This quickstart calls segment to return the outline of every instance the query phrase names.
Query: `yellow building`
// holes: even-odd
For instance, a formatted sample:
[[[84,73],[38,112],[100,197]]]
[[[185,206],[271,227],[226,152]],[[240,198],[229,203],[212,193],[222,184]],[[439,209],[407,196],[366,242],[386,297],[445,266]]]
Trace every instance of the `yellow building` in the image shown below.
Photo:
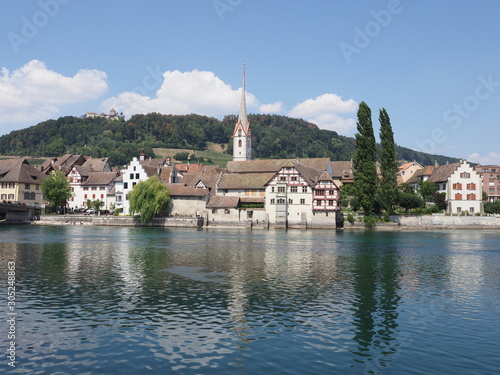
[[[45,175],[37,169],[29,164],[26,159],[20,158],[16,159],[0,160],[0,201],[11,202],[16,202],[28,204],[42,204],[43,196],[40,186]]]

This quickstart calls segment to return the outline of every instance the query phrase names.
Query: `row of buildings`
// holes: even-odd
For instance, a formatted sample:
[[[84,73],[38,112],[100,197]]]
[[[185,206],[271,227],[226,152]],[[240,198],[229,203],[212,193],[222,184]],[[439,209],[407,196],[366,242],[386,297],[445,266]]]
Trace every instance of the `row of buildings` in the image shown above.
[[[0,160],[0,192],[2,201],[10,202],[44,204],[40,185],[43,179],[53,171],[61,171],[68,177],[73,195],[68,203],[69,209],[86,208],[89,201],[100,200],[105,209],[119,209],[125,216],[130,214],[128,195],[137,183],[155,175],[170,188],[171,199],[170,216],[202,216],[209,222],[261,221],[276,225],[334,225],[340,208],[340,186],[354,182],[352,161],[331,161],[327,158],[252,160],[251,149],[252,136],[246,110],[245,85],[244,73],[239,116],[233,132],[233,160],[224,168],[199,164],[175,164],[170,158],[158,159],[147,158],[143,153],[121,169],[112,168],[107,158],[95,159],[81,155],[66,155],[60,158],[49,159],[38,168],[33,167],[24,159]],[[411,184],[416,187],[420,181],[431,181],[436,183],[439,192],[444,192],[448,203],[447,214],[458,214],[465,212],[472,214],[482,213],[483,190],[491,201],[500,199],[500,166],[479,166],[473,167],[464,160],[457,163],[424,167],[415,162],[402,165],[397,174],[398,182]]]

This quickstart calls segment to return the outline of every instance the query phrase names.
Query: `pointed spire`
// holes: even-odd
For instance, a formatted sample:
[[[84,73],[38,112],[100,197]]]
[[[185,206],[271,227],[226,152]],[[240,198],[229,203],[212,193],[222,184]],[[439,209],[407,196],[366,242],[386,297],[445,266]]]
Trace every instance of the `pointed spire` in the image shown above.
[[[247,133],[248,135],[249,129],[249,124],[247,116],[246,105],[246,91],[245,87],[246,71],[246,65],[244,62],[243,67],[243,76],[242,89],[240,107],[240,111],[238,119],[238,123],[242,123],[241,124],[246,134]]]

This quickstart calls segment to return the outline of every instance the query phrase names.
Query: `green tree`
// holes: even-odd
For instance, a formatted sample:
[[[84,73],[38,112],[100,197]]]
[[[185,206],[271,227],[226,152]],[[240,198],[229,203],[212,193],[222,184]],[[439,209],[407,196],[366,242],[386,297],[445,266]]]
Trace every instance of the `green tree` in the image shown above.
[[[170,199],[170,193],[168,187],[160,181],[159,177],[154,176],[146,180],[138,183],[129,194],[130,206],[130,210],[131,214],[139,213],[141,218],[141,223],[143,224],[150,221],[157,213],[167,210]]]
[[[358,132],[355,136],[356,142],[356,149],[353,160],[354,168],[354,185],[356,194],[366,215],[374,211],[375,195],[377,188],[376,153],[376,143],[372,125],[371,114],[371,110],[365,102],[361,102],[359,106],[357,128]]]
[[[56,171],[51,173],[48,177],[44,179],[41,185],[41,189],[44,194],[44,198],[48,201],[51,208],[54,208],[60,206],[65,206],[68,199],[72,197],[71,187],[69,181],[64,174],[60,171]]]
[[[103,202],[99,200],[93,200],[87,199],[87,206],[89,209],[93,209],[97,212],[98,211],[102,208],[103,204]]]
[[[496,200],[498,201],[490,202],[485,202],[484,205],[484,212],[488,214],[500,214],[500,201]]]
[[[379,121],[381,126],[380,131],[381,146],[380,157],[380,163],[382,178],[380,184],[380,188],[379,192],[380,196],[380,203],[387,212],[392,213],[398,198],[397,178],[396,174],[398,170],[394,139],[394,136],[389,116],[384,108],[381,108],[379,116]]]
[[[399,206],[405,209],[405,210],[407,214],[410,209],[414,209],[418,208],[423,207],[425,206],[425,202],[415,193],[410,193],[402,191],[400,191],[398,195],[398,202]]]
[[[418,191],[424,200],[430,200],[434,195],[437,191],[437,187],[435,183],[430,181],[425,181],[423,182],[419,182],[418,185]]]
[[[442,211],[447,209],[446,194],[446,193],[435,192],[433,197],[434,199],[435,204],[438,209]]]

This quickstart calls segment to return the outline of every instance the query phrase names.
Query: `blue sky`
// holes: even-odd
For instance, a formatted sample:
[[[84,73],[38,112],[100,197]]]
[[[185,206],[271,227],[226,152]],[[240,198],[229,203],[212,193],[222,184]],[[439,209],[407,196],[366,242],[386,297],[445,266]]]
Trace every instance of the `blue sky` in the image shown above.
[[[250,113],[277,113],[305,119],[344,135],[354,136],[357,105],[364,100],[372,110],[375,133],[379,130],[378,112],[383,106],[389,112],[397,144],[422,151],[466,158],[472,162],[500,164],[499,138],[500,84],[500,51],[498,47],[500,2],[489,0],[470,1],[458,0],[427,1],[403,0],[378,1],[318,0],[177,0],[138,1],[54,0],[21,1],[1,0],[0,9],[0,135],[64,115],[80,116],[88,111],[107,112],[113,107],[129,116],[135,113],[197,113],[218,117],[238,111],[243,60],[247,67],[248,108]]]

